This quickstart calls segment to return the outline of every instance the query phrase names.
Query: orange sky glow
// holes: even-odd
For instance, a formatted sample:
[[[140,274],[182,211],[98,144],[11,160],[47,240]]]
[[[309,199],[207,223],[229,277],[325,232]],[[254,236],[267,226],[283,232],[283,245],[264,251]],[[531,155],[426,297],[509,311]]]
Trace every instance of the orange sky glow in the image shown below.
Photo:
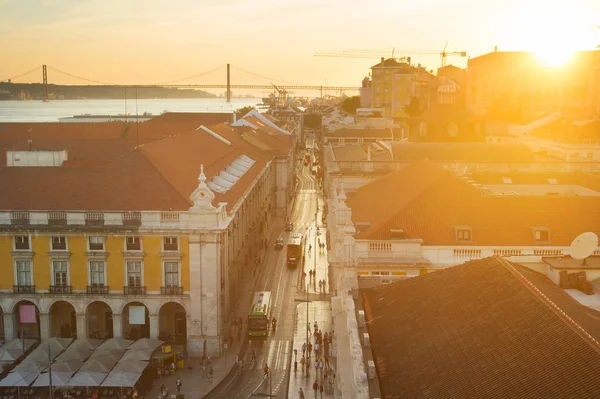
[[[367,2],[340,0],[308,0],[301,2],[266,0],[247,1],[225,0],[218,2],[203,0],[0,0],[0,79],[6,79],[43,64],[89,79],[116,84],[149,84],[171,81],[207,71],[227,64],[271,78],[253,76],[234,68],[232,72],[232,83],[256,84],[269,82],[323,85],[358,85],[376,59],[315,58],[314,52],[339,52],[347,48],[368,49],[395,48],[398,56],[405,50],[431,52],[442,51],[447,40],[449,51],[466,51],[472,57],[492,51],[496,44],[500,50],[534,50],[547,65],[557,65],[565,61],[574,50],[595,48],[600,42],[600,0],[545,1],[533,0],[494,2],[487,0],[425,0],[408,4],[394,0],[374,0]],[[181,83],[225,83],[225,68]],[[413,54],[412,60],[434,70],[440,66],[439,56]],[[51,71],[49,78],[50,83],[87,84],[80,80]],[[466,58],[448,57],[448,63],[466,67]],[[22,77],[16,81],[41,81],[40,75]]]

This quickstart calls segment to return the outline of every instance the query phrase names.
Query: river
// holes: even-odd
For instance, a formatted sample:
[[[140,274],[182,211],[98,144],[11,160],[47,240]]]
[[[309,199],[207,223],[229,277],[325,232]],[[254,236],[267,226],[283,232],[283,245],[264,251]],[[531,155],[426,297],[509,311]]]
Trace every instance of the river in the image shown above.
[[[115,115],[127,113],[136,115],[136,99],[123,100],[111,99],[91,100],[52,100],[48,102],[38,101],[0,101],[0,122],[58,122],[58,118],[84,114],[101,115]],[[250,105],[254,106],[261,102],[261,98],[233,98],[229,104],[224,98],[203,98],[199,99],[137,99],[137,114],[141,115],[145,112],[158,115],[166,111],[173,112],[231,112],[239,108]]]

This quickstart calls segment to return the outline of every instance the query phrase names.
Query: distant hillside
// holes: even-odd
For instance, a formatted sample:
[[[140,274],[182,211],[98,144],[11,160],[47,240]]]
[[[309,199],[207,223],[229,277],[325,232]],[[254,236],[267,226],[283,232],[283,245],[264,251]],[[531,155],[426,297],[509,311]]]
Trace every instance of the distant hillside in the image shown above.
[[[59,99],[77,99],[81,98],[94,99],[124,99],[125,95],[129,98],[136,98],[136,89],[128,87],[125,94],[125,87],[115,86],[95,86],[89,85],[85,86],[55,85],[49,84],[48,89],[49,97]],[[158,98],[211,98],[217,96],[202,90],[198,90],[156,87],[144,87],[137,89],[137,96],[139,99]],[[23,91],[25,96],[34,99],[44,99],[44,88],[42,84],[38,83],[14,83],[0,82],[0,92],[5,91],[9,92],[13,99],[18,99]]]

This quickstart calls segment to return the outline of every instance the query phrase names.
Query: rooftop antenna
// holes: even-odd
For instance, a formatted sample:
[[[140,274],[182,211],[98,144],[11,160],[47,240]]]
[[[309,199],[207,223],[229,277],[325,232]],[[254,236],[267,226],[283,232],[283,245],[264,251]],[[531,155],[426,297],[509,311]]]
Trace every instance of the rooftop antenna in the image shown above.
[[[584,232],[576,237],[573,241],[570,247],[570,254],[573,259],[580,260],[584,259],[593,254],[597,247],[599,241],[598,237],[595,233],[591,232]]]

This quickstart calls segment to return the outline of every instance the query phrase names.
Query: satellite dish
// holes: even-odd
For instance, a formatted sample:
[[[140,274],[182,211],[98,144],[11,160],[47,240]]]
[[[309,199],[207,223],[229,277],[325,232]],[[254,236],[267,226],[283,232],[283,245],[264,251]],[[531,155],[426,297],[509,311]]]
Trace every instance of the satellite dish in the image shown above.
[[[573,241],[570,247],[570,254],[573,259],[579,260],[584,259],[591,255],[596,249],[599,241],[598,237],[595,233],[591,232],[585,232],[576,237]]]

